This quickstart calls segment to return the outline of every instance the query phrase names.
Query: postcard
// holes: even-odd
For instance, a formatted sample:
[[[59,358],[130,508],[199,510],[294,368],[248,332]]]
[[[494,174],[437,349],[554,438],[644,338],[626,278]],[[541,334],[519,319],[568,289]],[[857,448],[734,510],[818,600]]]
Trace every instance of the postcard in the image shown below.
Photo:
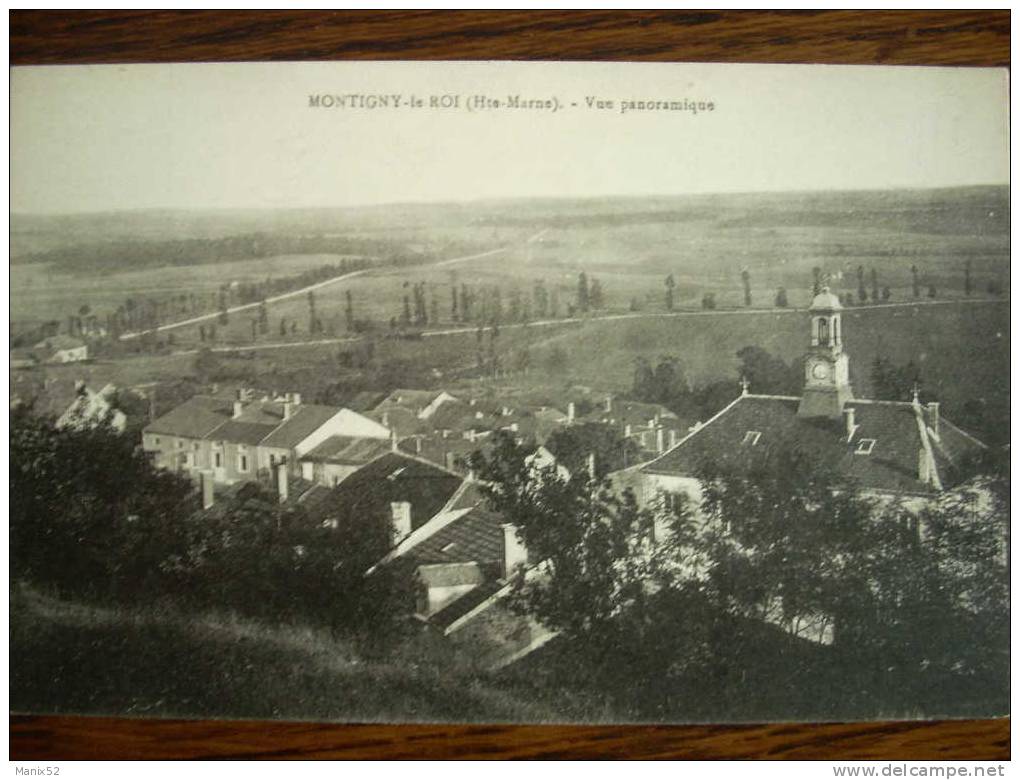
[[[380,722],[662,723],[987,717],[1009,715],[1010,226],[1007,71],[975,68],[511,62],[340,62],[18,67],[11,74],[10,437],[10,692],[13,712]]]

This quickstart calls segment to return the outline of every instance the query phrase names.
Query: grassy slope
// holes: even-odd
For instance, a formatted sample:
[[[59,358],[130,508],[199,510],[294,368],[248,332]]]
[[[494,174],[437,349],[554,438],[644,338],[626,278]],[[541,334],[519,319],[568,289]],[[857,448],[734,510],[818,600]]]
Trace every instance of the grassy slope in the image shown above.
[[[463,669],[439,667],[421,650],[421,657],[413,657],[417,648],[405,648],[403,655],[387,663],[361,659],[351,645],[320,631],[303,628],[270,628],[239,619],[183,617],[174,614],[106,609],[59,602],[31,593],[11,593],[11,711],[164,716],[308,719],[354,721],[547,721],[559,718],[555,711],[492,687]]]

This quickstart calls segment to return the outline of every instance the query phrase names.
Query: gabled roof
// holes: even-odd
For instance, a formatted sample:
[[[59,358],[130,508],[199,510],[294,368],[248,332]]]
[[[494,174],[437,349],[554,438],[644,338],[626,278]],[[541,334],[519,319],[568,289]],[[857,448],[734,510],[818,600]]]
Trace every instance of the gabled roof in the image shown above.
[[[230,401],[206,396],[194,396],[144,427],[144,433],[162,434],[192,438],[202,438],[231,418],[232,408]]]
[[[301,457],[301,460],[348,465],[364,465],[391,450],[391,445],[389,441],[383,439],[341,436],[335,436],[327,439],[319,445]]]
[[[482,506],[475,506],[421,542],[402,557],[412,562],[416,565],[425,565],[474,562],[480,564],[501,564],[503,557],[503,517]]]
[[[845,421],[797,416],[799,397],[748,395],[739,397],[721,412],[660,457],[642,467],[645,473],[695,477],[703,461],[711,459],[737,465],[756,462],[778,447],[794,446],[864,488],[884,492],[933,493],[938,487],[921,481],[918,473],[919,453],[931,446],[937,470],[944,476],[949,472],[952,462],[983,444],[956,433],[951,423],[941,420],[939,441],[933,441],[922,407],[908,402],[850,401],[846,406],[853,409],[857,428],[848,442]]]
[[[419,419],[414,411],[397,406],[391,406],[374,410],[365,416],[378,422],[391,430],[401,437],[408,436],[418,433],[429,431],[432,427],[424,421]]]
[[[237,420],[231,419],[224,422],[219,426],[204,436],[204,438],[231,443],[255,446],[264,440],[273,430],[275,426],[271,424],[244,422]]]
[[[457,621],[485,603],[490,598],[496,596],[502,589],[507,587],[507,583],[501,579],[493,578],[477,586],[430,617],[429,622],[445,630],[449,628]]]
[[[329,497],[316,509],[323,516],[340,513],[373,516],[390,516],[391,503],[405,501],[411,504],[412,529],[418,528],[443,509],[460,485],[461,477],[435,465],[405,454],[392,452],[381,456],[356,471],[330,491]]]
[[[678,428],[682,427],[677,415],[662,405],[627,400],[613,399],[611,405],[611,411],[606,411],[600,404],[594,410],[580,418],[582,422],[600,422],[620,426],[631,425],[635,427],[646,426],[649,420],[658,419],[661,426],[669,428]]]
[[[290,418],[281,422],[260,444],[265,447],[270,447],[290,449],[298,445],[319,428],[340,412],[339,408],[328,406],[302,404],[294,406]]]
[[[357,393],[347,401],[345,405],[352,410],[359,412],[364,412],[372,410],[375,407],[386,397],[386,394],[380,391],[361,391]]]
[[[427,406],[445,391],[439,390],[425,390],[398,388],[389,393],[376,407],[376,411],[386,407],[395,406],[419,410]]]

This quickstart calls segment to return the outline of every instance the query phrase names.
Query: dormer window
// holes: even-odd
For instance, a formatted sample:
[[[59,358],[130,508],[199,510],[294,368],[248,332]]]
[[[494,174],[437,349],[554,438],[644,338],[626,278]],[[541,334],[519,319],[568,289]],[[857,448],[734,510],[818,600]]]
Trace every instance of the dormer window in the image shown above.
[[[870,455],[876,443],[875,439],[862,438],[858,442],[855,454]]]
[[[759,431],[748,430],[745,435],[742,441],[742,445],[749,446],[755,446],[758,442],[761,436],[761,432]]]

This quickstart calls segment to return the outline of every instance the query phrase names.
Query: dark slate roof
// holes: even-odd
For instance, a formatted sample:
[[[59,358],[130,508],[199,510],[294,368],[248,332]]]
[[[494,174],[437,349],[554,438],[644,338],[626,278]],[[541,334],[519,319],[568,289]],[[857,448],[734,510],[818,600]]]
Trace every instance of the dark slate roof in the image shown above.
[[[206,435],[208,439],[246,445],[257,445],[271,433],[275,426],[271,424],[256,423],[230,419]]]
[[[422,460],[399,453],[391,452],[374,460],[352,474],[330,491],[329,497],[316,506],[315,511],[323,516],[346,514],[389,516],[391,502],[408,501],[411,505],[412,529],[418,528],[438,513],[452,497],[462,481],[459,476]]]
[[[443,391],[437,390],[423,390],[398,388],[394,390],[388,395],[376,406],[377,410],[394,405],[407,408],[421,409],[429,405]]]
[[[297,445],[341,411],[338,407],[300,404],[294,407],[291,417],[284,421],[261,442],[262,446],[291,449]]]
[[[795,446],[864,488],[891,492],[930,493],[935,488],[918,480],[919,453],[924,444],[918,421],[919,408],[908,402],[851,401],[846,405],[854,409],[857,429],[851,441],[846,441],[845,423],[841,420],[798,417],[797,412],[800,399],[795,397],[743,395],[707,423],[643,469],[647,473],[695,476],[703,461],[710,459],[736,464],[753,462],[778,447]],[[951,432],[941,435],[941,448],[932,440],[933,451],[940,476],[945,478],[951,461],[982,445]],[[875,439],[871,454],[856,454],[861,439]],[[762,434],[754,445],[744,442],[749,430]],[[951,427],[944,423],[940,427],[945,432]]]
[[[405,560],[412,561],[416,566],[450,563],[460,563],[499,564],[503,559],[503,521],[501,516],[481,506],[476,506],[465,514],[451,522],[422,541],[403,556]]]
[[[505,587],[507,583],[500,579],[491,579],[466,592],[455,602],[447,606],[429,618],[428,622],[436,625],[444,629],[448,628],[471,611],[485,602]]]
[[[231,417],[232,409],[230,401],[204,396],[195,396],[145,426],[144,432],[194,438],[202,438]]]
[[[622,426],[629,424],[636,428],[642,426],[647,426],[648,421],[658,418],[661,426],[668,428],[680,428],[681,424],[677,415],[662,405],[614,399],[610,411],[606,411],[601,405],[580,419],[584,422],[600,422]]]
[[[301,457],[301,460],[349,465],[359,465],[367,463],[391,450],[391,444],[389,440],[374,438],[339,436],[334,436],[327,439],[322,443]]]
[[[378,391],[360,391],[347,401],[346,406],[354,411],[363,412],[369,411],[379,404],[385,397],[385,393]]]
[[[465,481],[449,503],[447,509],[451,511],[470,508],[474,507],[484,502],[485,498],[481,491],[480,484],[476,481],[469,481]]]
[[[409,438],[399,442],[401,451],[424,459],[441,466],[449,468],[447,464],[447,453],[452,453],[455,460],[452,469],[463,474],[467,469],[460,465],[460,459],[466,460],[468,456],[477,451],[487,454],[491,448],[491,439],[487,437],[477,439],[473,442],[461,437],[452,436],[445,438],[441,436],[426,436],[418,438]]]
[[[475,587],[464,595],[430,617],[429,622],[434,624],[441,628],[445,629],[483,603],[489,598],[497,594],[507,584],[499,579],[492,579]]]
[[[382,424],[402,437],[430,430],[430,426],[418,418],[415,412],[398,406],[392,406],[381,409],[378,408],[366,416]]]

